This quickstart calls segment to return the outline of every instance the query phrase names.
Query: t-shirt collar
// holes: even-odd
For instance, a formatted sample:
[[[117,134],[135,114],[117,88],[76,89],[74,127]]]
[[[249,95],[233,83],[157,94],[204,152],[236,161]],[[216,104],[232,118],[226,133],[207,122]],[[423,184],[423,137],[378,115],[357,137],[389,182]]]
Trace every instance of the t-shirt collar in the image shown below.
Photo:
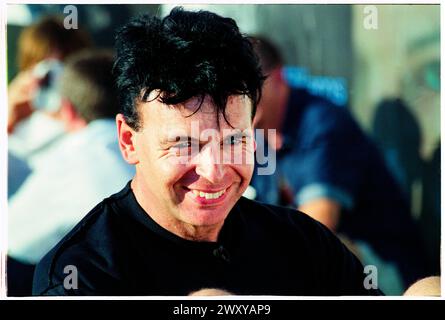
[[[202,241],[196,241],[185,239],[173,233],[161,226],[155,221],[150,216],[140,205],[137,201],[135,196],[131,188],[131,181],[127,184],[126,188],[129,193],[128,201],[126,205],[129,206],[129,213],[139,222],[152,232],[153,232],[160,236],[166,240],[191,249],[207,249],[212,250],[221,246],[227,247],[233,240],[233,234],[231,231],[233,228],[233,220],[239,213],[238,203],[233,208],[226,219],[216,242]]]

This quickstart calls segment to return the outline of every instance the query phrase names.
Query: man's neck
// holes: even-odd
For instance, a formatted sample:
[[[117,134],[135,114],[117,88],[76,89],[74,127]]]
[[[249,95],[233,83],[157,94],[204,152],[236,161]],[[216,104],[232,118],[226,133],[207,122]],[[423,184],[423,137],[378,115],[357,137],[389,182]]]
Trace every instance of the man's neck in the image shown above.
[[[87,127],[88,124],[87,124],[85,120],[81,119],[76,119],[78,120],[72,121],[66,124],[66,131],[69,132],[76,132],[81,130]]]
[[[184,239],[193,241],[208,242],[216,242],[223,225],[223,222],[217,225],[203,226],[195,226],[184,222],[176,218],[167,212],[168,208],[154,208],[153,204],[154,200],[150,198],[150,193],[140,182],[136,175],[131,183],[131,187],[138,203],[150,217],[153,220],[160,226],[170,232]]]

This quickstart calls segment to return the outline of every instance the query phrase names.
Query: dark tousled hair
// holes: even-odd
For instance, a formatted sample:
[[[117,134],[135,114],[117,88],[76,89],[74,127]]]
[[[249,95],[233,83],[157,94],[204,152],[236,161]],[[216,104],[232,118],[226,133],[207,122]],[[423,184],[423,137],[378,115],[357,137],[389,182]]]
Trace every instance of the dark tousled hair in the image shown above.
[[[264,79],[258,59],[248,38],[242,35],[233,19],[222,17],[207,11],[190,12],[176,6],[163,20],[146,14],[132,20],[119,30],[116,37],[116,60],[114,66],[114,73],[120,98],[121,110],[128,124],[136,130],[140,129],[141,123],[138,113],[137,103],[147,101],[150,91],[159,90],[160,94],[157,98],[163,103],[170,105],[182,103],[193,97],[200,97],[202,102],[206,95],[210,96],[217,109],[227,122],[225,111],[228,97],[232,95],[247,95],[252,101],[252,118],[261,95],[261,89]]]

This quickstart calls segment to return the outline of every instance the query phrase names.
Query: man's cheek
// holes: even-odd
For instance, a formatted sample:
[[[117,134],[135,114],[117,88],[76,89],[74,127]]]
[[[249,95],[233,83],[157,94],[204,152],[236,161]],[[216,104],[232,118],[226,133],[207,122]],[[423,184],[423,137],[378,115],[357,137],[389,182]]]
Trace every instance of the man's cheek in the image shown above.
[[[167,155],[162,161],[161,167],[163,170],[172,171],[181,171],[185,168],[191,164],[190,158],[189,157],[185,157],[173,155]]]

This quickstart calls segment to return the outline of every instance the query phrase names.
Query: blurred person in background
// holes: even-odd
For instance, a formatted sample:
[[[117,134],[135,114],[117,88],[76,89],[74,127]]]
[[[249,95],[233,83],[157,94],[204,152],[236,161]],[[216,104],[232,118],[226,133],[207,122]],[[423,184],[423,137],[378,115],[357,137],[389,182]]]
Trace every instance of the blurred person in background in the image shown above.
[[[58,112],[60,108],[58,78],[63,67],[63,62],[70,54],[91,46],[91,41],[89,35],[81,29],[64,29],[62,18],[55,16],[45,16],[33,24],[25,28],[20,34],[18,41],[18,52],[17,59],[19,71],[8,86],[8,120],[7,124],[8,140],[8,201],[18,191],[29,176],[33,169],[35,159],[44,154],[48,147],[62,137],[65,132]],[[30,283],[32,279],[33,265],[22,263],[11,258],[8,262],[10,279],[15,279],[14,284],[10,289],[10,293],[17,295],[25,295],[30,292]]]
[[[134,171],[122,158],[118,146],[116,128],[114,118],[118,111],[118,104],[112,74],[113,55],[107,51],[81,51],[67,59],[60,81],[61,106],[59,112],[59,116],[64,126],[65,135],[51,146],[34,164],[33,170],[22,186],[11,198],[9,204],[9,238],[8,254],[14,264],[21,263],[31,266],[37,263],[49,249],[55,245],[83,216],[91,207],[120,188],[132,178]],[[8,264],[8,282],[10,293],[14,293],[15,284],[21,282],[24,275],[15,273],[18,269]]]
[[[18,158],[27,162],[30,167],[34,158],[44,151],[46,147],[59,138],[64,132],[62,123],[59,116],[60,100],[58,93],[58,79],[63,68],[63,61],[71,54],[91,46],[91,41],[89,35],[81,29],[65,29],[62,18],[54,16],[46,16],[23,30],[18,41],[18,58],[19,72],[11,82],[8,88],[8,125],[10,162],[11,166],[15,166],[14,160]],[[18,185],[22,180],[10,172],[10,180],[12,184]]]
[[[263,87],[263,93],[254,122],[256,128],[264,129],[266,139],[270,129],[276,130],[276,137],[267,141],[270,147],[276,150],[277,166],[275,175],[254,175],[252,182],[258,201],[295,207],[321,222],[333,231],[342,236],[345,241],[361,259],[363,264],[377,266],[379,273],[379,285],[386,294],[402,294],[406,286],[425,275],[424,249],[417,228],[411,217],[408,205],[377,150],[346,109],[332,104],[320,97],[310,94],[307,90],[291,88],[283,75],[284,62],[278,48],[267,39],[260,37],[251,39],[260,59],[263,70],[268,76]]]

